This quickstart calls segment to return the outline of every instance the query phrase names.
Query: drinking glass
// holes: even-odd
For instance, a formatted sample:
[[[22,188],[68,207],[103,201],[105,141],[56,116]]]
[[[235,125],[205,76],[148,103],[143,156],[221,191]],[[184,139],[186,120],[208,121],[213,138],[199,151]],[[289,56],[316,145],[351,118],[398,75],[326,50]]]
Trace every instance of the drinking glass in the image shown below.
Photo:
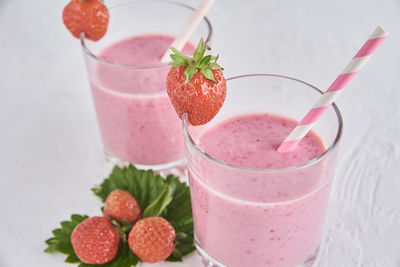
[[[100,41],[94,42],[87,39],[82,34],[81,42],[99,127],[106,155],[109,160],[116,163],[133,163],[139,168],[159,170],[167,170],[182,165],[184,158],[184,142],[181,130],[181,122],[171,104],[166,91],[166,78],[170,65],[161,63],[136,65],[130,65],[101,58],[101,52],[118,42],[134,36],[153,35],[170,36],[172,40],[181,30],[194,11],[193,7],[171,1],[159,1],[155,0],[137,1],[111,1],[109,6],[110,22],[107,33]],[[212,28],[208,19],[204,18],[191,37],[188,43],[195,44],[202,38],[209,44],[212,33]]]
[[[310,266],[315,262],[322,236],[326,211],[336,164],[336,158],[343,125],[341,114],[336,105],[332,104],[313,129],[323,142],[326,149],[321,155],[299,165],[277,169],[254,169],[231,165],[211,156],[199,146],[199,140],[205,132],[223,120],[237,115],[266,113],[279,115],[300,120],[322,93],[319,89],[307,83],[294,78],[270,74],[254,74],[234,77],[227,80],[227,95],[224,105],[214,120],[203,126],[190,126],[186,113],[183,121],[190,188],[192,202],[196,247],[205,266],[225,266],[234,267],[253,266],[272,266],[277,267]]]

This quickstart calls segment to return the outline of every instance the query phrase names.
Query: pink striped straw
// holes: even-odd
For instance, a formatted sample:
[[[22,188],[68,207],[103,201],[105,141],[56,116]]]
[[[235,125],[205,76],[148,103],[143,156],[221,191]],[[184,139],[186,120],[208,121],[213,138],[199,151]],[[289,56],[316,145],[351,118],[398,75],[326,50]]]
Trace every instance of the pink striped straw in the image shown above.
[[[378,26],[363,46],[341,73],[305,116],[279,147],[277,152],[284,153],[289,152],[296,148],[297,145],[302,139],[312,128],[316,122],[341,93],[356,74],[366,63],[382,42],[386,39],[389,34],[380,26]]]
[[[184,26],[181,32],[173,42],[170,46],[175,48],[180,51],[182,50],[192,34],[199,24],[200,24],[201,20],[212,6],[214,4],[215,0],[203,0],[202,2],[196,9],[190,18]],[[170,57],[171,51],[169,48],[164,54],[161,60],[162,63],[166,63],[170,61]]]

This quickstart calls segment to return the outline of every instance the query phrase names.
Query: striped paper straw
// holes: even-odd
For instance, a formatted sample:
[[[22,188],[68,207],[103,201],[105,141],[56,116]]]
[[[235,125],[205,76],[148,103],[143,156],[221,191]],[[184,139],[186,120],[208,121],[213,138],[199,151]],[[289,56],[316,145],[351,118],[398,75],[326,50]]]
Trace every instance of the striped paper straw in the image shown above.
[[[213,4],[215,0],[204,0],[196,9],[193,14],[185,25],[181,32],[174,41],[171,45],[171,47],[173,47],[180,51],[181,51],[190,37],[193,32],[197,27],[202,19],[211,7]],[[170,57],[171,51],[172,50],[168,49],[163,56],[161,60],[162,63],[166,63],[170,61]]]
[[[386,39],[389,34],[380,26],[378,26],[367,41],[328,89],[320,98],[316,103],[279,147],[277,152],[285,153],[293,150],[301,140],[312,128],[316,122],[341,93],[346,86],[356,74],[366,63],[382,42]]]

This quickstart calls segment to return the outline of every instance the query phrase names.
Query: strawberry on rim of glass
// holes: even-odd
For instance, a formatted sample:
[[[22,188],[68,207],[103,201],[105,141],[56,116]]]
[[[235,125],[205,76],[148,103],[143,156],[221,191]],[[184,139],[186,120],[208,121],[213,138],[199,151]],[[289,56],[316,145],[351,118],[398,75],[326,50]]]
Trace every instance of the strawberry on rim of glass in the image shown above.
[[[79,38],[81,33],[84,33],[86,38],[94,41],[98,41],[104,36],[107,31],[108,26],[109,22],[109,13],[107,8],[104,4],[102,0],[71,0],[69,4],[64,8],[63,13],[63,21],[65,25],[74,37]]]
[[[192,57],[185,56],[175,48],[171,47],[171,49],[174,53],[170,55],[173,61],[168,65],[172,66],[167,76],[167,92],[172,103],[179,117],[182,118],[183,114],[187,113],[189,121],[193,125],[200,125],[205,124],[214,118],[224,103],[226,95],[226,80],[222,72],[223,68],[217,63],[219,56],[205,55],[206,51],[212,49],[207,45],[205,45],[203,39],[201,39]]]

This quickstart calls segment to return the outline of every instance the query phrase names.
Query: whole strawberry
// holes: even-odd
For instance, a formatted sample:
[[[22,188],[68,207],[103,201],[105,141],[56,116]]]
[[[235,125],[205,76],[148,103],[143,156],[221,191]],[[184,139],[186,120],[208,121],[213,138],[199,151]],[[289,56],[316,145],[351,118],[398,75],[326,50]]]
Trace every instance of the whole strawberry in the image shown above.
[[[115,258],[118,252],[120,237],[117,231],[113,227],[109,219],[105,217],[92,217],[85,220],[77,226],[76,226],[71,235],[71,241],[75,254],[83,262],[89,264],[103,264],[109,262]]]
[[[85,34],[85,37],[91,40],[96,41],[102,38],[105,34],[107,30],[109,21],[109,13],[107,7],[99,0],[71,0],[71,2],[64,8],[63,13],[63,21],[68,30],[71,32],[74,37],[78,38],[82,32]]]
[[[223,75],[221,66],[216,62],[218,58],[210,55],[204,55],[206,51],[210,49],[201,39],[192,57],[185,56],[176,49],[171,47],[171,50],[175,53],[170,56],[174,60],[170,64],[172,67],[169,72],[167,78],[167,91],[171,101],[180,119],[184,113],[188,113],[188,119],[192,125],[201,125],[206,123],[213,119],[223,105],[226,95],[226,81]]]
[[[129,192],[122,190],[117,189],[113,191],[107,196],[104,207],[104,216],[111,216],[116,219],[120,221],[125,220],[132,224],[138,219],[141,214],[141,210],[139,205],[133,196]]]
[[[175,246],[175,231],[171,224],[168,221],[161,217],[149,217],[138,221],[135,225],[134,225],[129,234],[128,241],[130,249],[144,262],[152,263],[166,259],[172,252]]]

